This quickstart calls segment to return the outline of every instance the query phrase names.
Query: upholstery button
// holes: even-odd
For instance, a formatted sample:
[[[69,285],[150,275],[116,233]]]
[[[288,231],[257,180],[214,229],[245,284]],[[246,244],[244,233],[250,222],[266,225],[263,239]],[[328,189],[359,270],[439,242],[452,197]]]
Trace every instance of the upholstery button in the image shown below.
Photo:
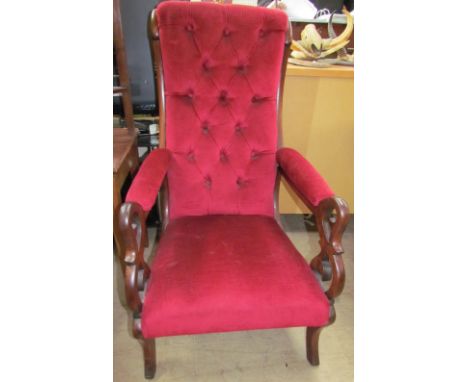
[[[244,182],[239,176],[236,181],[237,186],[238,188],[243,187],[241,186],[245,183]]]
[[[192,101],[194,97],[194,93],[192,89],[189,89],[185,95],[185,96],[188,100]]]
[[[255,150],[252,150],[251,155],[251,160],[255,160],[258,159],[259,155],[259,152]]]
[[[227,153],[225,149],[221,149],[220,152],[220,161],[223,162],[227,162],[228,158]]]
[[[203,61],[202,66],[204,70],[205,71],[209,71],[211,68],[210,61],[207,59]]]
[[[260,29],[259,32],[259,37],[265,37],[266,33],[267,32],[263,29]]]
[[[212,182],[211,177],[208,175],[204,177],[204,186],[207,188],[211,188]]]
[[[202,129],[203,134],[207,135],[209,132],[209,126],[208,122],[204,122],[201,127]]]
[[[185,27],[186,31],[192,33],[195,29],[194,25],[191,23],[187,24]]]
[[[231,31],[227,28],[226,27],[223,31],[223,36],[225,37],[229,37],[231,35]]]
[[[220,93],[219,97],[219,101],[223,104],[226,105],[228,102],[228,94],[226,90],[222,90]]]
[[[239,63],[237,67],[238,68],[236,68],[239,73],[245,73],[247,69],[247,65],[244,63]]]
[[[258,103],[261,99],[261,97],[257,95],[254,95],[251,100],[253,104],[254,103]]]
[[[193,151],[194,150],[190,150],[187,154],[187,160],[190,162],[194,162],[195,160],[195,155]]]
[[[238,122],[235,126],[235,132],[238,136],[239,135],[242,133],[242,126],[241,122]]]

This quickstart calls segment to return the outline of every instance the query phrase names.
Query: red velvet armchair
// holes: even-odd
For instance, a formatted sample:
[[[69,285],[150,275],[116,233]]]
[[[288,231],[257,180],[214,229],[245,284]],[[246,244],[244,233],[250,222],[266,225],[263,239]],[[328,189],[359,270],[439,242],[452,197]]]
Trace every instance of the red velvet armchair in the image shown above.
[[[334,299],[341,293],[344,283],[341,237],[348,220],[347,204],[336,196],[318,172],[297,152],[289,148],[281,148],[281,101],[284,76],[289,49],[289,31],[287,15],[281,11],[255,7],[169,1],[162,3],[153,11],[150,24],[153,55],[157,77],[160,112],[161,148],[152,152],[143,163],[120,210],[119,223],[124,242],[124,253],[121,259],[127,303],[132,313],[133,334],[143,346],[146,378],[153,378],[156,370],[155,337],[259,329],[306,326],[307,357],[311,364],[319,365],[318,342],[320,330],[334,321]],[[280,176],[285,178],[314,213],[320,237],[321,252],[308,265],[281,228],[277,208],[277,195]],[[143,254],[147,241],[145,222],[148,213],[159,195],[162,220],[161,236],[152,265],[146,265]],[[319,272],[323,281],[331,281],[325,291],[312,271]]]

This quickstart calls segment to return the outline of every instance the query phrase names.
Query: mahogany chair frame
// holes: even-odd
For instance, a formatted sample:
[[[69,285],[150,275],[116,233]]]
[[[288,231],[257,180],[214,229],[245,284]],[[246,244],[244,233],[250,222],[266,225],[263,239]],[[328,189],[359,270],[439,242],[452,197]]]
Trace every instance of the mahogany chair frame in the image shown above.
[[[124,203],[121,207],[119,217],[119,228],[122,234],[124,248],[120,261],[124,279],[125,294],[127,307],[130,312],[130,317],[133,336],[139,341],[143,349],[145,378],[152,379],[156,371],[156,358],[155,339],[148,339],[143,337],[141,329],[141,315],[144,299],[146,283],[150,275],[150,269],[144,258],[144,250],[148,245],[146,222],[147,214],[138,203]],[[321,330],[335,321],[334,300],[339,296],[343,289],[345,280],[345,273],[342,255],[344,251],[341,242],[342,236],[350,217],[348,207],[345,201],[338,197],[331,197],[321,201],[316,207],[312,205],[296,190],[298,195],[311,210],[315,218],[320,240],[320,253],[312,259],[310,265],[311,269],[320,275],[322,280],[330,282],[326,294],[330,303],[330,314],[329,321],[324,327],[308,327],[306,331],[306,349],[308,361],[314,366],[319,365],[319,352],[318,343]],[[164,76],[160,46],[156,10],[153,10],[150,16],[149,27],[150,43],[157,88],[160,116],[160,147],[165,148],[165,109]],[[290,54],[291,35],[289,26],[284,49],[280,85],[278,89],[277,104],[277,116],[278,148],[282,147],[282,100],[287,61]],[[169,221],[168,184],[165,180],[159,193],[158,200],[162,222],[160,230],[163,233]],[[282,176],[294,189],[295,188],[278,166],[275,190],[274,207],[276,219],[280,225],[280,218],[278,204],[279,184]]]

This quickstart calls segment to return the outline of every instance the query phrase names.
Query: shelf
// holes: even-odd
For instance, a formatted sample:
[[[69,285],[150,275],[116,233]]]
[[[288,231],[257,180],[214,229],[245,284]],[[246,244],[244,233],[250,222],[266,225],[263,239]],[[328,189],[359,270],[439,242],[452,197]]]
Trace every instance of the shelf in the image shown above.
[[[286,76],[307,77],[317,77],[340,78],[347,78],[354,79],[354,67],[334,65],[330,67],[326,68],[319,68],[305,67],[289,64],[288,63],[286,74]]]

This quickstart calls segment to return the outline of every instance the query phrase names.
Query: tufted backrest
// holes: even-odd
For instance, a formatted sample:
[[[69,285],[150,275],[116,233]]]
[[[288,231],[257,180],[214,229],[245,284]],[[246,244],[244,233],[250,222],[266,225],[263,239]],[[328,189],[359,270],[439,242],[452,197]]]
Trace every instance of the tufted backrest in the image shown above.
[[[169,1],[160,4],[157,9],[157,15],[164,80],[166,140],[166,148],[172,152],[171,166],[168,172],[169,210],[171,218],[189,215],[228,214],[251,214],[274,216],[273,202],[276,173],[275,155],[277,147],[277,97],[285,39],[288,22],[285,12],[258,7]]]

